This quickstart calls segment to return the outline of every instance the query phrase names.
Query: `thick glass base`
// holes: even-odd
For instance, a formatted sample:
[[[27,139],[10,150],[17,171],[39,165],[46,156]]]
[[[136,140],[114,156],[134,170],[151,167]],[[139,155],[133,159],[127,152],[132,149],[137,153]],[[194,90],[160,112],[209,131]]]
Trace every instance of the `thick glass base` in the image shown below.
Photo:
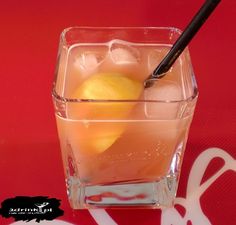
[[[177,186],[177,176],[172,174],[165,177],[158,181],[148,182],[133,182],[120,183],[105,185],[86,186],[82,186],[78,180],[72,177],[67,180],[68,188],[68,194],[71,206],[75,209],[92,208],[160,208],[171,207],[173,204],[176,192]]]

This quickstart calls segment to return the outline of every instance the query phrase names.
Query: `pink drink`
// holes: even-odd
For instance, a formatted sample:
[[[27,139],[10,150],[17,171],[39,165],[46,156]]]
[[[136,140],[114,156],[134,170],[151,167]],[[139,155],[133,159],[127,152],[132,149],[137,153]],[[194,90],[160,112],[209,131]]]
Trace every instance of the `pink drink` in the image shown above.
[[[184,151],[196,101],[196,89],[190,60],[187,50],[183,53],[165,77],[159,80],[150,88],[144,89],[142,84],[168,51],[171,46],[170,41],[162,42],[132,42],[112,38],[112,40],[104,42],[73,43],[68,47],[61,48],[58,73],[54,89],[54,98],[58,130],[68,188],[69,198],[73,208],[108,207],[164,207],[172,205],[176,190]],[[164,33],[171,32],[176,35],[177,31],[169,29],[158,29],[154,32]],[[140,94],[131,99],[127,97],[130,93],[131,87]],[[88,98],[81,101],[82,96],[88,96]],[[67,32],[77,32],[73,29]],[[111,32],[111,30],[106,30],[102,32]],[[106,95],[106,99],[99,97]],[[121,100],[116,96],[122,96]],[[112,87],[107,87],[108,83]]]

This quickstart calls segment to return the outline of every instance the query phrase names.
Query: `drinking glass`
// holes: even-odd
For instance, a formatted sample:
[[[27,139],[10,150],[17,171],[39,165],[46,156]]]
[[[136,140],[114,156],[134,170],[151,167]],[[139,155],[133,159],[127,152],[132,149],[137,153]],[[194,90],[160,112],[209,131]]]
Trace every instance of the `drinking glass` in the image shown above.
[[[72,27],[64,30],[61,34],[56,74],[52,93],[57,125],[66,180],[68,197],[72,208],[76,209],[91,208],[155,208],[172,207],[177,189],[184,152],[198,94],[197,86],[195,80],[188,49],[186,48],[182,54],[169,71],[163,78],[155,80],[153,86],[144,89],[143,83],[166,54],[181,33],[179,29],[168,27]],[[141,88],[138,96],[134,97],[137,87]],[[96,98],[97,95],[106,97]],[[111,87],[105,86],[111,83]]]

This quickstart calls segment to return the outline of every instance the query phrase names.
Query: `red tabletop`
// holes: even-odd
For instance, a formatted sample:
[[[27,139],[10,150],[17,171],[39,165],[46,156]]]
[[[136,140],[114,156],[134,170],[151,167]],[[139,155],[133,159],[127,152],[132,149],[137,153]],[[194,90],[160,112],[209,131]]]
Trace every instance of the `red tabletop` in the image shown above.
[[[0,193],[0,201],[17,196],[47,196],[61,200],[61,208],[65,213],[50,224],[60,224],[58,220],[62,220],[72,224],[85,225],[131,225],[209,225],[236,224],[236,127],[236,74],[235,70],[236,48],[236,0],[223,1],[189,46],[200,94],[186,150],[175,208],[164,210],[80,210],[72,211],[67,200],[62,164],[51,97],[51,90],[55,67],[60,33],[65,27],[77,25],[92,26],[173,26],[183,29],[191,17],[202,4],[203,0],[192,1],[186,0],[167,0],[163,1],[153,0],[116,0],[110,1],[106,0],[34,1],[27,0],[21,1],[14,0],[1,2],[0,7],[0,81],[0,176],[1,180]],[[0,224],[9,224],[14,222],[14,218],[4,218],[0,216]]]

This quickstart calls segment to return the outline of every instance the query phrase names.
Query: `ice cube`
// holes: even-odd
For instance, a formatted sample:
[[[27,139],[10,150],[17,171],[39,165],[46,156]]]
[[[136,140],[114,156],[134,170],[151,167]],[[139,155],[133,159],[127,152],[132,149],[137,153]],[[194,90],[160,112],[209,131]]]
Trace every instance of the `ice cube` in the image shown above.
[[[152,87],[148,88],[145,89],[145,100],[151,100],[168,101],[178,101],[182,99],[182,93],[181,89],[179,85],[167,80],[164,81],[160,80],[156,80],[155,82],[154,80],[154,84]]]
[[[169,81],[157,80],[152,87],[146,88],[144,91],[144,99],[149,101],[145,102],[145,116],[148,118],[165,119],[174,119],[178,117],[179,110],[180,108],[180,104],[178,101],[182,100],[183,98],[181,87],[173,82]]]
[[[76,56],[74,62],[74,67],[80,71],[83,74],[93,73],[97,72],[98,68],[98,67],[102,62],[104,58],[103,56],[98,54],[99,53],[89,52],[84,52],[79,55]]]
[[[110,57],[113,62],[114,63],[118,65],[131,64],[137,64],[140,60],[140,52],[135,48],[131,46],[131,43],[125,41],[119,40],[114,40],[110,42],[110,52],[109,50]]]

